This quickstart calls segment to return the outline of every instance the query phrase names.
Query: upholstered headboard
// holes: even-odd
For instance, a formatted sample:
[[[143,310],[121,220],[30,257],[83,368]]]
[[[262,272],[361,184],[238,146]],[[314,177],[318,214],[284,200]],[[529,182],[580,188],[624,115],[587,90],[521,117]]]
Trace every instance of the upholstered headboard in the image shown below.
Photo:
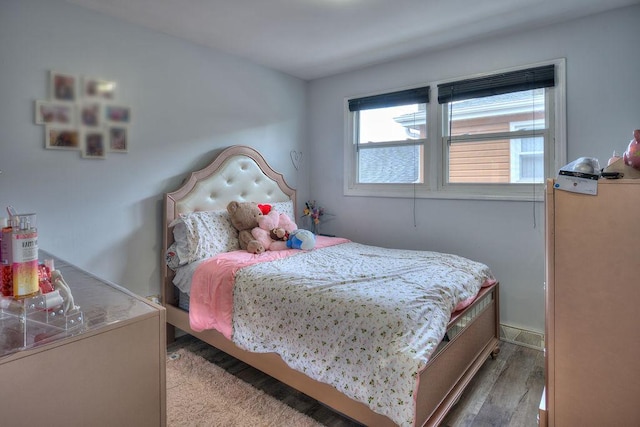
[[[222,152],[206,167],[190,174],[189,178],[176,191],[164,194],[164,203],[163,244],[162,250],[163,302],[173,304],[173,285],[172,280],[174,273],[165,264],[164,253],[173,242],[173,235],[169,226],[180,215],[198,211],[224,210],[230,201],[251,201],[261,203],[270,203],[292,201],[295,211],[296,203],[296,191],[286,183],[283,176],[270,167],[261,154],[251,147],[243,146],[231,146]]]

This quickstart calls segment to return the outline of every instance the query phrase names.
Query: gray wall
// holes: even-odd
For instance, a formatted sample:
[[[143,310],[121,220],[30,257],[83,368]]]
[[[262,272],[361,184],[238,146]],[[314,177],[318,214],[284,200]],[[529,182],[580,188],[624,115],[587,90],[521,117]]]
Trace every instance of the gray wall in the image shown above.
[[[161,202],[163,193],[175,190],[190,171],[203,167],[224,147],[239,144],[254,146],[283,174],[291,185],[305,192],[307,178],[293,168],[289,155],[290,150],[304,150],[305,133],[306,84],[301,80],[165,35],[137,27],[58,0],[0,0],[0,171],[0,217],[8,204],[21,211],[38,213],[39,246],[100,276],[120,284],[143,296],[157,294],[160,288]],[[113,153],[104,160],[82,159],[77,152],[44,149],[44,127],[34,124],[34,100],[47,98],[47,72],[51,69],[74,74],[106,78],[117,81],[117,99],[132,107],[131,143],[129,154]]]
[[[488,263],[501,283],[501,321],[510,325],[536,331],[544,330],[544,203],[422,199],[424,200],[351,197],[343,197],[343,150],[344,132],[343,101],[345,97],[399,88],[564,57],[567,65],[567,160],[583,156],[595,156],[605,164],[614,149],[623,152],[631,138],[633,129],[640,127],[640,80],[639,75],[640,7],[635,6],[547,28],[490,39],[315,81],[310,82],[309,132],[311,144],[310,163],[311,171],[310,192],[325,208],[337,216],[322,229],[362,242],[385,246],[453,252]]]

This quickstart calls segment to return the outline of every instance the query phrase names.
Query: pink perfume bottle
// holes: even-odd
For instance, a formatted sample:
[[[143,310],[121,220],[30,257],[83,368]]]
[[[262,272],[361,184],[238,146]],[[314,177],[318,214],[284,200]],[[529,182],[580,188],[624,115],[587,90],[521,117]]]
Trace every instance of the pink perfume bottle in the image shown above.
[[[39,292],[38,246],[36,222],[36,214],[20,214],[15,217],[11,234],[12,242],[12,260],[13,282],[13,296],[17,299],[33,296]]]

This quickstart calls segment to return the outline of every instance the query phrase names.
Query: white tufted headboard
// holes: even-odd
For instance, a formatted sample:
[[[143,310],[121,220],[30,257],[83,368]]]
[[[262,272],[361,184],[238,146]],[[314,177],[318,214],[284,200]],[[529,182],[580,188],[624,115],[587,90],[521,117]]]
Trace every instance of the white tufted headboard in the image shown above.
[[[196,211],[217,210],[225,209],[230,201],[252,201],[262,203],[282,202],[292,200],[295,211],[296,205],[296,191],[285,182],[283,175],[273,170],[255,149],[245,146],[231,146],[219,154],[212,163],[200,170],[192,173],[179,189],[164,195],[164,209],[162,261],[164,302],[172,305],[173,273],[165,264],[164,253],[173,242],[173,235],[169,227],[172,221],[180,215]]]

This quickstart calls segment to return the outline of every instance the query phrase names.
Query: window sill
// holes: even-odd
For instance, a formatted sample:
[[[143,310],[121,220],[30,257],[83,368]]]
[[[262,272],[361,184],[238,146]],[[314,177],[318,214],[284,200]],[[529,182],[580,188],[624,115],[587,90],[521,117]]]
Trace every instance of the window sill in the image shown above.
[[[447,189],[433,190],[409,187],[402,189],[393,188],[395,189],[381,187],[377,188],[370,186],[366,188],[349,188],[344,190],[344,195],[350,197],[372,197],[434,199],[463,200],[480,200],[503,201],[525,201],[544,202],[544,186],[541,184],[534,187],[529,185],[526,189],[521,189],[517,191],[505,191],[500,193],[484,191],[470,191],[466,189]]]

